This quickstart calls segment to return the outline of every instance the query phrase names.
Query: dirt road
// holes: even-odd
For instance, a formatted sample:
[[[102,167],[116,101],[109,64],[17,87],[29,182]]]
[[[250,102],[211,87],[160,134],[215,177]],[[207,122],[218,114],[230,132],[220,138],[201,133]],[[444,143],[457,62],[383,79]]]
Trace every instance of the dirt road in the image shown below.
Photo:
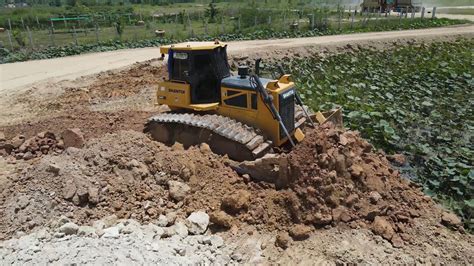
[[[152,48],[130,49],[99,53],[93,53],[62,58],[13,63],[0,65],[0,93],[5,94],[3,93],[41,81],[47,81],[51,83],[66,79],[70,80],[83,76],[127,66],[133,63],[152,59],[160,56],[158,48],[154,47]],[[430,29],[364,33],[304,38],[268,40],[242,41],[230,42],[229,49],[230,54],[246,54],[257,51],[268,51],[271,49],[282,49],[313,46],[324,47],[331,47],[344,45],[349,43],[353,44],[402,39],[415,39],[419,40],[428,39],[441,36],[474,36],[474,25]]]

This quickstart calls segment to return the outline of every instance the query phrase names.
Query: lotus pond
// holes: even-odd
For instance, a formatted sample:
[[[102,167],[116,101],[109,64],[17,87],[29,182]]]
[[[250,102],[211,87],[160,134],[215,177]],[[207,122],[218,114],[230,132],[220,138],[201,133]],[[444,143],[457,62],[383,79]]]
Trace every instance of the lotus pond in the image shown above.
[[[409,166],[402,169],[402,173],[422,185],[426,193],[454,211],[463,218],[466,227],[471,233],[474,228],[474,171],[473,167],[474,153],[474,65],[473,57],[474,40],[461,39],[454,42],[444,42],[403,46],[397,46],[387,51],[377,51],[366,49],[360,49],[323,58],[317,55],[301,59],[295,59],[284,66],[288,72],[294,74],[301,93],[307,104],[316,110],[325,110],[341,105],[344,110],[345,126],[359,131],[377,147],[388,153],[404,153],[408,159]]]

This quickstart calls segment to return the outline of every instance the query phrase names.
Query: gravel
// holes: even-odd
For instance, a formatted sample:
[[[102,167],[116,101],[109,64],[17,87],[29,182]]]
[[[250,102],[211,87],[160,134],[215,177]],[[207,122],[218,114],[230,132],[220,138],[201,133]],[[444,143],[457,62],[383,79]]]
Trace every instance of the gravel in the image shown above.
[[[221,237],[216,235],[188,235],[188,229],[184,222],[178,221],[170,227],[160,227],[154,224],[141,225],[134,220],[120,220],[115,224],[105,229],[86,226],[78,226],[70,222],[66,223],[58,228],[41,228],[30,234],[0,242],[0,264],[4,265],[13,264],[91,264],[103,265],[120,264],[161,264],[172,265],[195,264],[227,264],[232,263],[231,255],[234,249],[230,245],[226,245]],[[170,235],[165,238],[164,231],[171,231]],[[103,232],[98,238],[99,231]]]

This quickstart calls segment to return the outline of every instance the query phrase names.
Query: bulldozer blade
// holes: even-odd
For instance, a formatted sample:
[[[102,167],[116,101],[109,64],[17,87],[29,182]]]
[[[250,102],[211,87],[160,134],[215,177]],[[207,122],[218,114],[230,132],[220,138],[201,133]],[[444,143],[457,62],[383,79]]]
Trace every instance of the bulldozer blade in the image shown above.
[[[330,111],[324,112],[318,112],[311,116],[311,118],[316,120],[321,125],[327,122],[332,122],[335,126],[339,127],[343,127],[342,109],[341,108],[337,108]]]

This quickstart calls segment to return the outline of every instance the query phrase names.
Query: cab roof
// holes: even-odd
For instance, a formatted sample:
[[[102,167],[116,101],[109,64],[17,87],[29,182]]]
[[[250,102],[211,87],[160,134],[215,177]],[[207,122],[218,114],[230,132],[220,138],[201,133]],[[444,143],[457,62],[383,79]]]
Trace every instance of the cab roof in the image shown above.
[[[187,42],[169,45],[163,46],[160,47],[160,53],[163,54],[168,54],[170,48],[171,49],[175,51],[184,51],[205,50],[212,50],[216,48],[222,47],[226,47],[228,45],[227,44],[217,41],[213,42]]]

